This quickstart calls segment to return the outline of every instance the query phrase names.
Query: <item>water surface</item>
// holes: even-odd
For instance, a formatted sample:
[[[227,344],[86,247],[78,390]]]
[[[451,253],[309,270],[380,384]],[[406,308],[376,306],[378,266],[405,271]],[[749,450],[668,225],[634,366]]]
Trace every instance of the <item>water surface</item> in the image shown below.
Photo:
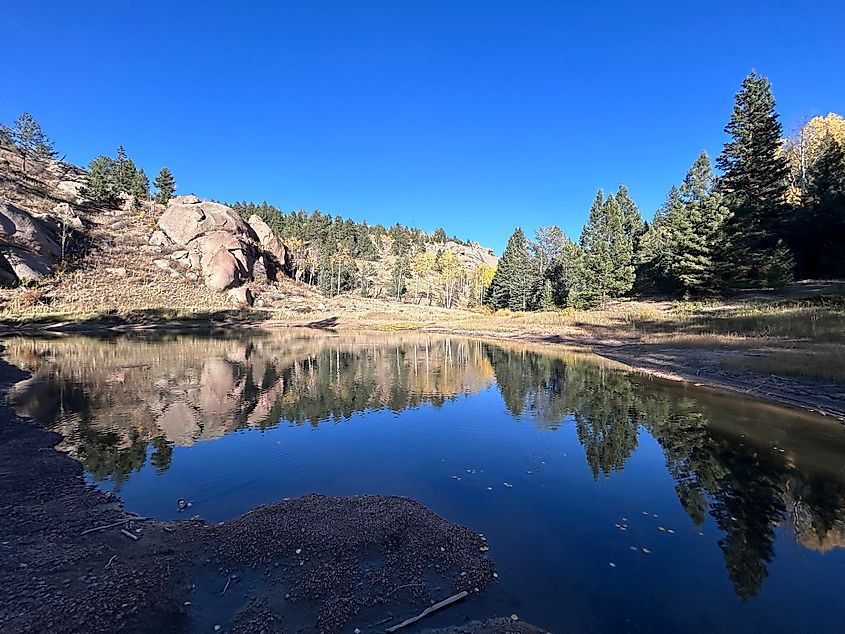
[[[196,514],[212,522],[235,518],[258,505],[311,492],[335,495],[396,494],[413,497],[448,519],[471,527],[487,537],[500,579],[483,595],[432,619],[427,624],[513,613],[553,631],[842,631],[845,608],[845,425],[801,412],[622,371],[605,362],[560,350],[432,336],[292,332],[230,336],[154,335],[107,338],[5,339],[5,357],[33,375],[10,390],[9,400],[19,414],[31,416],[62,434],[62,448],[83,462],[90,481],[123,497],[128,510],[169,520]],[[193,503],[180,513],[178,499]]]

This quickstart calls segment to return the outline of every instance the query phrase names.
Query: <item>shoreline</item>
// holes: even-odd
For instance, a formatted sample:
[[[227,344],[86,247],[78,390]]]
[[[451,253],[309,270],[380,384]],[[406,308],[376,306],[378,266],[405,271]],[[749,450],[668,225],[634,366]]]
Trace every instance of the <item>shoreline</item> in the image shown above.
[[[380,320],[371,322],[345,321],[342,316],[328,314],[319,319],[307,321],[279,321],[247,318],[228,321],[211,321],[199,318],[189,318],[147,323],[104,319],[65,321],[48,324],[35,324],[10,327],[6,324],[0,325],[0,342],[7,336],[60,336],[72,334],[90,335],[107,332],[116,335],[136,332],[171,333],[249,331],[270,331],[295,328],[334,331],[386,332],[391,330],[461,336],[496,341],[507,341],[542,346],[557,346],[595,355],[626,366],[628,370],[667,380],[688,383],[700,388],[712,389],[798,409],[845,422],[845,386],[761,373],[727,371],[720,362],[742,352],[726,347],[695,348],[621,341],[555,334],[541,334],[524,331],[503,332],[457,327],[410,324],[396,320]]]

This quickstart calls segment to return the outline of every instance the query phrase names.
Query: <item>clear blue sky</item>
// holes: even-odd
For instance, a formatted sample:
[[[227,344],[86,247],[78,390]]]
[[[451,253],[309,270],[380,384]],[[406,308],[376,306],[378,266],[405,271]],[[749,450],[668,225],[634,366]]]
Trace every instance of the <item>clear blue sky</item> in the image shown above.
[[[0,6],[0,120],[8,123],[23,110],[32,112],[68,159],[82,164],[121,145],[152,176],[165,164],[174,172],[180,192],[224,200],[266,200],[284,209],[315,208],[386,226],[396,221],[477,240],[500,251],[516,224],[531,232],[540,224],[558,224],[577,237],[597,188],[614,189],[624,181],[648,219],[702,148],[714,155],[720,151],[735,91],[752,66],[771,79],[784,125],[788,130],[809,115],[845,110],[845,2],[809,2],[781,8],[777,2],[570,2],[492,1],[187,2],[95,1],[61,2],[5,1]]]

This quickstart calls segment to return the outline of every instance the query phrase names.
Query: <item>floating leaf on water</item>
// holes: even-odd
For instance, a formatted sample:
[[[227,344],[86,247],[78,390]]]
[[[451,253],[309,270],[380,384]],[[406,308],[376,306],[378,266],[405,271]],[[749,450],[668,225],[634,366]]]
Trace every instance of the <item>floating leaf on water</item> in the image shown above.
[[[494,578],[498,578],[498,574],[495,572],[494,571],[493,576]]]
[[[510,488],[514,487],[513,486],[512,484],[506,482],[504,483],[503,483],[505,487]]]
[[[672,529],[667,529],[667,532],[671,534],[674,534],[675,531]]]
[[[661,526],[657,528],[660,530],[658,531],[664,532],[667,530],[663,527]]]
[[[486,552],[490,550],[491,549],[487,546],[482,546],[478,549],[482,552]]]
[[[642,550],[642,552],[646,554],[650,554],[652,552],[647,548],[643,547]]]
[[[488,491],[492,491],[493,489],[493,487],[489,486],[487,488]]]
[[[609,562],[610,567],[615,568],[616,566],[616,564],[612,562]]]
[[[630,550],[635,551],[636,551],[639,549],[635,546],[630,546]]]

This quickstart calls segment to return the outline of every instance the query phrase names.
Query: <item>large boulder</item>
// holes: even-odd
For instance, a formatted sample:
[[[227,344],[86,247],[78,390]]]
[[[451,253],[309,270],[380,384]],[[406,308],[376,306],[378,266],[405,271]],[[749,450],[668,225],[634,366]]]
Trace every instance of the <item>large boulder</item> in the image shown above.
[[[258,242],[258,238],[253,231],[234,210],[222,204],[211,202],[201,202],[194,196],[173,197],[158,222],[159,227],[174,244],[181,246],[186,246],[192,241],[204,235],[217,231],[221,231],[244,237],[250,241]]]
[[[12,286],[20,282],[40,280],[51,274],[53,266],[58,260],[62,252],[52,225],[9,203],[0,203],[0,256],[3,260],[0,284]]]
[[[257,215],[253,213],[247,221],[257,236],[260,244],[263,250],[269,252],[277,260],[280,265],[284,265],[287,258],[287,251],[285,246],[275,234],[267,223]]]
[[[61,251],[52,232],[39,219],[9,203],[0,203],[0,247],[16,247],[37,253],[44,256],[56,258],[60,256]]]

